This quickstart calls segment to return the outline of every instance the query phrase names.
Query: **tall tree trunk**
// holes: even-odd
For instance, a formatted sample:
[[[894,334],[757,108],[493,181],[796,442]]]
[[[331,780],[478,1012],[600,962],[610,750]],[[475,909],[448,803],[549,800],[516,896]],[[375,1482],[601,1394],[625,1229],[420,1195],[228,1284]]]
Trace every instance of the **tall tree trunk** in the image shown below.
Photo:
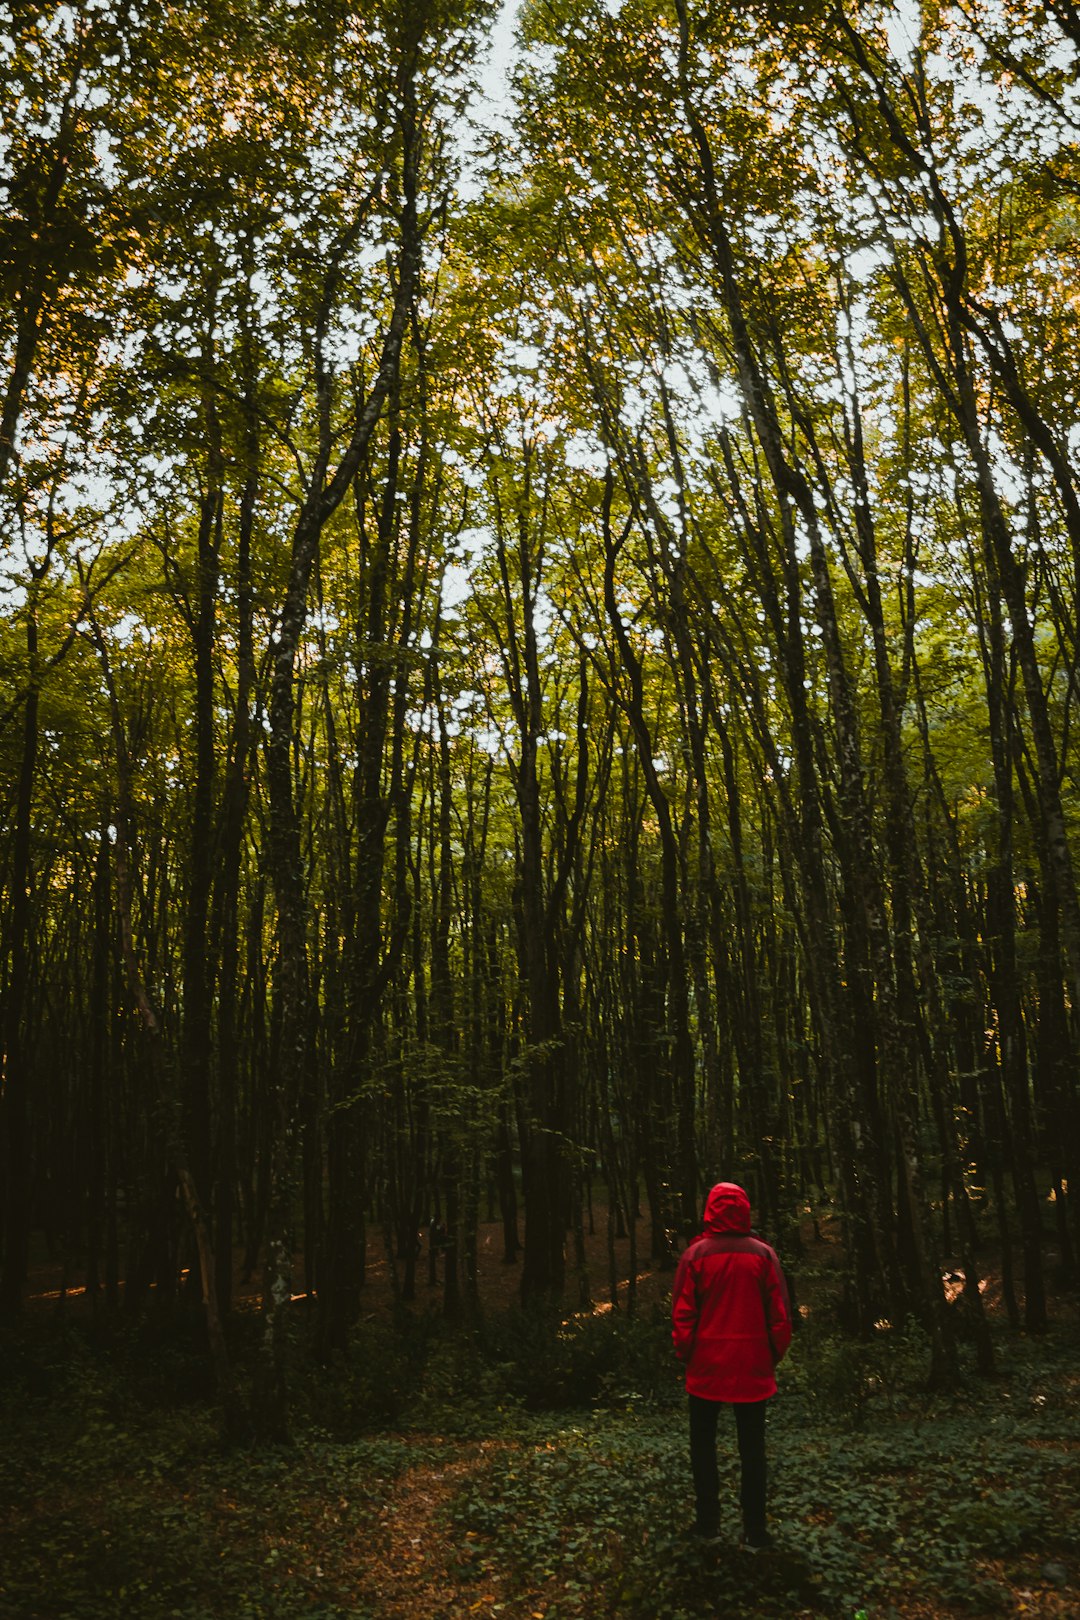
[[[10,921],[5,942],[9,965],[2,1024],[4,1039],[0,1100],[5,1178],[3,1218],[3,1264],[0,1273],[0,1316],[12,1318],[21,1312],[26,1282],[30,1226],[30,1066],[32,1049],[27,1022],[31,956],[30,939],[33,874],[31,852],[32,806],[39,738],[38,624],[35,580],[27,610],[26,637],[29,685],[25,703],[12,844]]]

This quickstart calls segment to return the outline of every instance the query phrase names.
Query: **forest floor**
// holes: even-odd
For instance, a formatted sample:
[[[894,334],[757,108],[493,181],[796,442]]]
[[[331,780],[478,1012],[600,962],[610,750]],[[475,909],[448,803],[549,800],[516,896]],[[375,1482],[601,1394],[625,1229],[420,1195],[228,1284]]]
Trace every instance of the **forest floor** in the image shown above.
[[[510,1309],[519,1271],[501,1264],[498,1227],[482,1226],[478,1269],[483,1318],[467,1330],[443,1322],[422,1263],[416,1307],[395,1319],[386,1264],[371,1266],[363,1316],[350,1354],[322,1367],[307,1352],[304,1302],[296,1301],[293,1446],[227,1451],[218,1436],[197,1315],[102,1325],[73,1292],[58,1311],[55,1280],[43,1273],[24,1329],[0,1345],[0,1618],[27,1620],[469,1620],[923,1620],[1000,1615],[1080,1617],[1080,1350],[1075,1296],[1055,1296],[1051,1331],[1037,1340],[1008,1330],[993,1273],[987,1281],[1000,1376],[981,1381],[965,1358],[959,1388],[946,1396],[925,1390],[926,1348],[918,1332],[884,1329],[867,1344],[839,1336],[830,1318],[838,1245],[810,1233],[798,1283],[802,1322],[770,1415],[770,1486],[777,1550],[751,1557],[738,1546],[733,1436],[722,1436],[722,1463],[732,1488],[719,1543],[704,1549],[684,1534],[692,1511],[679,1377],[669,1355],[666,1315],[671,1272],[640,1267],[635,1316],[609,1308],[606,1237],[601,1219],[588,1254],[596,1309],[538,1322]],[[233,1323],[238,1367],[246,1377],[259,1328],[254,1307]],[[617,1244],[625,1308],[627,1243]]]

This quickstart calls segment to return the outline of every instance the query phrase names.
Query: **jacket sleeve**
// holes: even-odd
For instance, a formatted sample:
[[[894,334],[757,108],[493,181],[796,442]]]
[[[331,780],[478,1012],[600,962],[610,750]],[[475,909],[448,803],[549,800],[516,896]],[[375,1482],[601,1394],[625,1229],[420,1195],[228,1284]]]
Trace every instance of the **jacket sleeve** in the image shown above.
[[[689,1361],[692,1351],[698,1323],[698,1310],[694,1277],[687,1259],[688,1250],[684,1250],[679,1260],[673,1285],[672,1300],[672,1339],[676,1355],[683,1362]]]
[[[770,1249],[771,1261],[764,1284],[767,1327],[775,1364],[782,1360],[788,1349],[792,1338],[791,1312],[787,1287],[778,1259]]]

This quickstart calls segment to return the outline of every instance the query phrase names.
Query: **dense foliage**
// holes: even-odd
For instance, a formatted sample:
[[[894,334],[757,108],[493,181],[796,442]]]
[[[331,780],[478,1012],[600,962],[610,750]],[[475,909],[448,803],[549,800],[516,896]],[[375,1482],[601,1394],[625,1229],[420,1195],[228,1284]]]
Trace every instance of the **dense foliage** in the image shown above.
[[[2,128],[0,818],[4,1315],[18,1314],[42,1250],[105,1311],[172,1295],[184,1270],[201,1276],[220,1395],[232,1426],[287,1431],[287,1309],[298,1252],[323,1354],[343,1352],[358,1314],[369,1244],[388,1253],[399,1300],[414,1296],[419,1228],[445,1226],[445,1310],[475,1314],[477,1215],[497,1204],[526,1302],[598,1292],[584,1265],[586,1206],[599,1177],[614,1234],[647,1209],[652,1260],[666,1264],[718,1174],[742,1180],[788,1259],[808,1210],[843,1216],[847,1325],[920,1323],[937,1380],[955,1379],[961,1318],[987,1372],[995,1359],[977,1280],[992,1238],[1012,1325],[1045,1329],[1049,1261],[1074,1280],[1080,1221],[1078,794],[1077,161],[1077,20],[1068,4],[537,0],[522,11],[513,119],[463,134],[493,9],[487,0],[20,4],[4,9]],[[266,1267],[263,1375],[249,1404],[235,1389],[224,1328],[238,1275]],[[945,1268],[967,1284],[954,1312],[940,1288]]]

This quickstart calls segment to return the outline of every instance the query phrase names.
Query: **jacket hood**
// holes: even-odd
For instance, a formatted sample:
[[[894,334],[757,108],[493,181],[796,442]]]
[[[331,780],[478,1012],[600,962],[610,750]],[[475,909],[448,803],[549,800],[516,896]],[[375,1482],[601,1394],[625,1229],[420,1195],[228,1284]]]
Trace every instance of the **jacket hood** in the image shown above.
[[[744,1189],[735,1183],[722,1182],[713,1186],[708,1195],[705,1206],[704,1223],[705,1230],[710,1233],[749,1233],[751,1225],[750,1201]]]

